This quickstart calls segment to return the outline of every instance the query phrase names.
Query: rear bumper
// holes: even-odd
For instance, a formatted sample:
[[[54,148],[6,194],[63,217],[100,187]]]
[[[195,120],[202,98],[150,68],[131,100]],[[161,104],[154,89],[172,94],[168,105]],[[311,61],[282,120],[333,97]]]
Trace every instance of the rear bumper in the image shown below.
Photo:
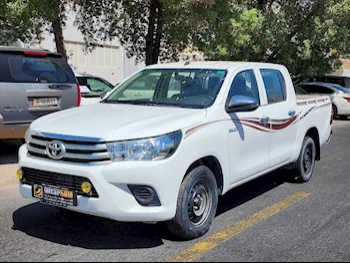
[[[0,139],[23,139],[27,130],[30,126],[30,124],[23,124],[9,125],[5,125],[1,116],[0,114]]]

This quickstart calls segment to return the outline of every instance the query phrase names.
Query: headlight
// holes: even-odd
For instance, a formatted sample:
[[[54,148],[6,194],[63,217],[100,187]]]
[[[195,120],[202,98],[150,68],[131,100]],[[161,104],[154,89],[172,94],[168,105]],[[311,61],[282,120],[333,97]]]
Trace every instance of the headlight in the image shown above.
[[[173,133],[153,138],[138,140],[110,143],[107,144],[109,154],[113,162],[124,161],[153,161],[162,160],[168,158],[174,154],[178,148],[182,139],[182,131],[178,131]]]
[[[27,145],[29,142],[29,140],[31,136],[31,128],[27,128],[29,129],[27,130],[25,136],[25,141]]]

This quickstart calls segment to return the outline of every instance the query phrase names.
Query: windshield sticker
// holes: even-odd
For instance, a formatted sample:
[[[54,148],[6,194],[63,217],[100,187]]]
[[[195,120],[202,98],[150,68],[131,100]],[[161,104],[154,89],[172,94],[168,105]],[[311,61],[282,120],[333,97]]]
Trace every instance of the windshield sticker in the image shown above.
[[[217,71],[217,74],[220,75],[225,75],[225,71]]]

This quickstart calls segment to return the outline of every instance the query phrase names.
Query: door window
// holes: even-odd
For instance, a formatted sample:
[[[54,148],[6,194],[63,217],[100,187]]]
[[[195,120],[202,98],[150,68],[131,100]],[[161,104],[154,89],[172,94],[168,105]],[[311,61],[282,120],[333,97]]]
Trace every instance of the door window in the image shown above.
[[[261,70],[261,72],[267,94],[268,99],[268,103],[271,104],[282,102],[286,100],[286,87],[285,80],[283,76],[280,71],[276,70]]]
[[[253,70],[248,70],[238,74],[235,78],[231,86],[229,94],[228,101],[230,101],[231,100],[233,96],[244,96],[251,97],[257,99],[260,103],[260,99],[258,86],[255,74]]]

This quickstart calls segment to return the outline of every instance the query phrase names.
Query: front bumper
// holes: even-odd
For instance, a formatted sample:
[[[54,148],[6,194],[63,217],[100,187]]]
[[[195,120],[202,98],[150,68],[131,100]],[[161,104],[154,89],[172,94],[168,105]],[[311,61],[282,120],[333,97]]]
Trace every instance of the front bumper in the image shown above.
[[[155,222],[171,220],[175,217],[179,190],[186,170],[179,158],[172,157],[167,160],[158,162],[136,162],[114,163],[93,166],[52,161],[29,156],[25,145],[21,147],[19,154],[19,166],[29,168],[69,175],[84,177],[89,179],[97,191],[99,198],[91,198],[78,196],[78,207],[68,207],[67,209],[83,213],[125,222]],[[152,187],[158,195],[161,206],[153,207],[144,207],[139,204],[127,185],[146,185]],[[32,186],[20,184],[19,185],[21,195],[25,198],[32,198]]]

